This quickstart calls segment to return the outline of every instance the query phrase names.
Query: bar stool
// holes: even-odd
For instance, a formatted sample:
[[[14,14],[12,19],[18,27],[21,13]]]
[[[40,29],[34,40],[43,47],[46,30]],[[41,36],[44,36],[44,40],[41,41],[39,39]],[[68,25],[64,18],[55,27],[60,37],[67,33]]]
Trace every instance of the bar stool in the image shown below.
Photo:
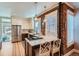
[[[59,56],[60,55],[60,51],[61,39],[60,39],[53,41],[53,45],[52,45],[51,49],[52,57],[55,53],[59,52]]]
[[[42,44],[40,44],[40,48],[39,49],[35,49],[35,55],[38,56],[50,56],[51,44],[50,42],[46,42]]]

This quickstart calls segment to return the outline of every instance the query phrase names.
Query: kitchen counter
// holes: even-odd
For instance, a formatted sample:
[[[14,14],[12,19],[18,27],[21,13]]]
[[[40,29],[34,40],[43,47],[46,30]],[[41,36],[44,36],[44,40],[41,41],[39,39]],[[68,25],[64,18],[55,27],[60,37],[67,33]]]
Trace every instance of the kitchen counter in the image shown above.
[[[42,36],[43,39],[31,40],[30,40],[26,38],[24,39],[32,46],[33,46],[45,43],[46,42],[50,42],[54,40],[55,40],[59,39],[57,37],[49,36]]]

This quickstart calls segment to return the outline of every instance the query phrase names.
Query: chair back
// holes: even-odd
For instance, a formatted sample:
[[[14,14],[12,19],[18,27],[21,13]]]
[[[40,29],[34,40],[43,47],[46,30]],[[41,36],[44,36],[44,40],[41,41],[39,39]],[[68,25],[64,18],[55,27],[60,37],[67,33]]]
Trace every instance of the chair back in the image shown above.
[[[61,43],[61,39],[60,39],[53,41],[53,48],[60,48]]]
[[[51,43],[50,42],[46,42],[40,45],[39,55],[44,56],[49,56],[50,55]]]

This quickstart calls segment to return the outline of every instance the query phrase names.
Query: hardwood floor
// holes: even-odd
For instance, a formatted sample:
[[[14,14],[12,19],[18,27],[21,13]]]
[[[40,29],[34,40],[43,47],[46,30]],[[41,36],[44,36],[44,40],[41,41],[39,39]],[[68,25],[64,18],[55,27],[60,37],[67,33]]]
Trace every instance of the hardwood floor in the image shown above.
[[[24,56],[25,54],[24,45],[23,47],[23,42],[12,43],[10,42],[3,42],[2,45],[2,49],[0,51],[0,56]]]
[[[79,53],[75,52],[74,52],[69,56],[79,56]]]

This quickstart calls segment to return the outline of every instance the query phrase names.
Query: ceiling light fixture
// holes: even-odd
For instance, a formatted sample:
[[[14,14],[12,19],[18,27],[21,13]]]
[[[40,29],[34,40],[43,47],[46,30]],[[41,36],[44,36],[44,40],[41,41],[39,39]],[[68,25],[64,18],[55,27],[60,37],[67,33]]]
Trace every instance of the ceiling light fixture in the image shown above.
[[[35,6],[34,5],[35,9],[35,16],[34,17],[36,21],[37,19],[37,6],[38,2],[34,2]]]
[[[46,6],[44,6],[44,11],[46,11]],[[43,22],[46,22],[47,21],[46,17]]]

